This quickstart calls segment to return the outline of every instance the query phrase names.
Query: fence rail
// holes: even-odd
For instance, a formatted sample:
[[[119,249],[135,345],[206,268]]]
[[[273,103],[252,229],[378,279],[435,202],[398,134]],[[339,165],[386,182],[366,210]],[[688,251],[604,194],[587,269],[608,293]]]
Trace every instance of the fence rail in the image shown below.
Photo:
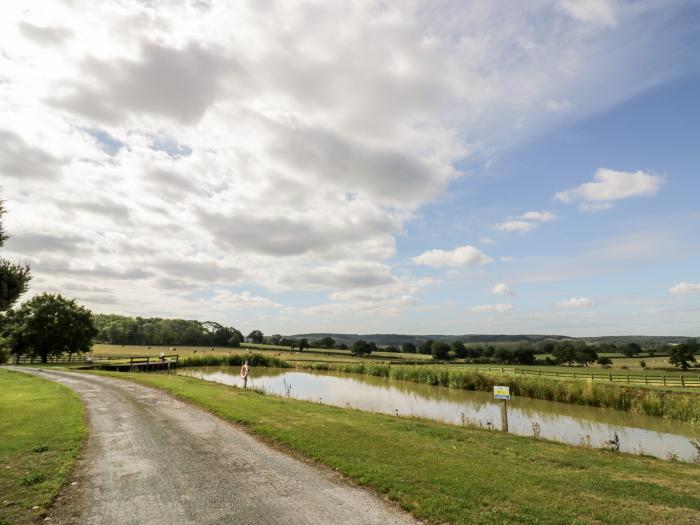
[[[474,371],[489,372],[510,373],[515,375],[554,378],[583,380],[629,384],[638,384],[672,387],[700,387],[700,374],[655,375],[651,374],[624,374],[616,372],[600,373],[582,371],[552,371],[537,369],[530,369],[507,367],[478,367],[471,367]]]

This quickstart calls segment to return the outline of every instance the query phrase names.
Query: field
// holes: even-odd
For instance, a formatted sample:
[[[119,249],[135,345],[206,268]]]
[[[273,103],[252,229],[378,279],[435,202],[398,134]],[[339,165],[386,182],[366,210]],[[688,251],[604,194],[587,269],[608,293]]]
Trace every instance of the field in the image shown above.
[[[67,476],[76,457],[86,432],[83,415],[83,407],[77,395],[67,388],[56,383],[20,373],[0,370],[0,405],[3,409],[0,420],[0,466],[2,473],[0,477],[0,524],[15,524],[34,523],[36,518],[41,516],[56,494]]]
[[[302,352],[292,351],[287,347],[246,343],[240,348],[209,347],[197,346],[175,346],[176,353],[181,356],[206,354],[207,355],[225,355],[246,353],[250,351],[256,351],[269,352],[276,356],[289,361],[346,362],[363,362],[368,358],[358,358],[347,351],[332,349],[309,349]],[[163,352],[170,355],[170,346],[143,346],[95,344],[93,348],[93,354],[97,356],[156,356]],[[430,361],[432,357],[428,355],[384,352],[378,352],[368,359],[372,361],[395,361],[399,360],[414,361]]]
[[[245,426],[250,431],[279,446],[325,465],[386,496],[419,518],[436,523],[657,523],[690,524],[700,522],[700,466],[570,446],[484,430],[459,427],[421,420],[374,414],[270,396],[179,376],[152,374],[118,374],[117,376],[160,388],[202,407],[223,418]]]

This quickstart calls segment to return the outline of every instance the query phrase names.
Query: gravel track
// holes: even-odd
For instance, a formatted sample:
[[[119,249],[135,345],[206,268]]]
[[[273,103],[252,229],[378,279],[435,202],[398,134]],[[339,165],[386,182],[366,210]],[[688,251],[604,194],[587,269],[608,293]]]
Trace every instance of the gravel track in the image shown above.
[[[184,403],[161,391],[119,379],[68,372],[14,368],[62,383],[78,393],[86,405],[89,427],[89,436],[70,480],[49,513],[49,522],[65,524],[139,524],[413,524],[417,522],[409,515],[389,505],[370,492],[353,486],[332,471],[310,465],[286,455],[258,441],[239,429],[196,407]]]

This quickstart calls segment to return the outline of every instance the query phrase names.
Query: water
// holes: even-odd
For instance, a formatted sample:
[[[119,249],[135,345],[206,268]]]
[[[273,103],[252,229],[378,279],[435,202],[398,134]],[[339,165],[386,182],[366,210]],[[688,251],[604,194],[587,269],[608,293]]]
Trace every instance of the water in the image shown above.
[[[262,389],[271,394],[373,412],[422,417],[453,424],[474,424],[497,430],[501,429],[501,401],[494,400],[491,393],[458,390],[362,375],[305,371],[292,371],[288,369],[260,368],[251,371],[249,386]],[[533,436],[537,431],[542,438],[577,445],[604,447],[617,434],[622,452],[650,455],[666,459],[673,457],[685,461],[694,461],[698,456],[698,451],[690,442],[700,438],[700,430],[688,423],[612,410],[524,398],[515,398],[508,402],[509,432],[520,435]],[[181,368],[178,373],[224,384],[242,386],[238,368],[230,367]]]

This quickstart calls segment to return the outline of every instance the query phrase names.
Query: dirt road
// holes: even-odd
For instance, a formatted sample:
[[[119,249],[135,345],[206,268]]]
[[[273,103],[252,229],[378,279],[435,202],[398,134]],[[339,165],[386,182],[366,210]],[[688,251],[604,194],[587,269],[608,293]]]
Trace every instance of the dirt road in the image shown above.
[[[332,472],[303,463],[269,447],[229,424],[195,407],[185,404],[162,392],[122,380],[60,371],[32,371],[31,373],[59,382],[75,390],[86,404],[90,431],[86,446],[76,465],[73,477],[50,512],[50,523],[142,525],[151,524],[403,524],[416,523],[410,516],[389,506],[369,492],[350,485]]]

